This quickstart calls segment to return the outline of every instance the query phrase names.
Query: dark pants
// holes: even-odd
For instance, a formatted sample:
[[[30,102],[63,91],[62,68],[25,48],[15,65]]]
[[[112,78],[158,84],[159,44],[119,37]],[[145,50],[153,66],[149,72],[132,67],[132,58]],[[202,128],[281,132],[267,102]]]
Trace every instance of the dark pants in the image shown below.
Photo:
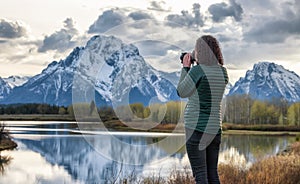
[[[213,135],[215,134],[209,134],[186,128],[186,148],[188,156],[191,166],[194,178],[197,184],[220,184],[217,167],[218,163],[219,149],[221,141],[221,134]]]

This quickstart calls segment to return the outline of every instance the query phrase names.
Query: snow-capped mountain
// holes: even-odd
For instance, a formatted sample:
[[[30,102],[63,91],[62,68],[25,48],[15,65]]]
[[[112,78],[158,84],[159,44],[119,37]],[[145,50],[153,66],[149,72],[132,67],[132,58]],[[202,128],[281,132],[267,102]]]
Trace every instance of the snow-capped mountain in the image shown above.
[[[29,76],[10,76],[6,78],[3,78],[4,81],[12,88],[23,85],[23,84],[27,82],[30,78]]]
[[[119,39],[113,36],[107,36],[99,35],[91,38],[87,43],[85,47],[76,47],[67,58],[58,62],[54,61],[45,69],[39,74],[31,78],[21,86],[15,87],[10,95],[0,102],[5,104],[20,103],[45,103],[59,105],[68,105],[72,104],[75,98],[75,102],[91,102],[87,100],[94,98],[97,104],[111,104],[112,102],[125,103],[127,102],[132,103],[139,102],[147,105],[149,101],[154,99],[163,101],[180,99],[177,95],[175,86],[171,82],[160,76],[158,71],[145,62],[143,58],[139,53],[138,48],[131,44],[125,44]]]
[[[283,66],[268,62],[260,62],[255,64],[252,70],[247,71],[245,77],[240,78],[235,84],[230,91],[228,95],[243,94],[249,94],[252,98],[260,100],[270,100],[274,99],[283,98],[290,102],[296,102],[300,101],[300,77],[295,73],[291,71],[285,69]]]
[[[0,100],[5,99],[10,93],[12,88],[11,88],[7,82],[0,77]]]

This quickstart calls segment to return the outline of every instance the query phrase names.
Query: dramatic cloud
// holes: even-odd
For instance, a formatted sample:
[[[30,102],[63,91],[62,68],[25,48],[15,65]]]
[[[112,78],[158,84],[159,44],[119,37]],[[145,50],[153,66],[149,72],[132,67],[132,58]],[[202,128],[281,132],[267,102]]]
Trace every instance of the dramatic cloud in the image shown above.
[[[75,45],[76,47],[76,41],[71,40],[78,34],[78,33],[77,29],[74,27],[74,23],[72,19],[71,18],[67,18],[64,22],[64,28],[54,33],[49,36],[45,36],[45,37],[42,44],[38,49],[38,52],[45,52],[49,50],[56,50],[59,52],[64,52],[68,49],[73,48]]]
[[[129,10],[116,8],[117,9],[113,9],[105,11],[101,14],[98,18],[89,28],[88,33],[103,33],[113,28],[122,24],[127,23],[131,21],[138,21],[140,20],[153,18],[151,15],[145,12],[141,11],[134,11],[128,14],[128,16],[126,12]]]
[[[108,30],[125,22],[126,22],[126,15],[118,9],[112,9],[110,10],[104,11],[102,15],[100,15],[96,21],[89,27],[88,33],[102,33]]]
[[[166,21],[170,21],[169,26],[176,27],[184,26],[189,27],[201,27],[204,25],[203,16],[200,11],[200,4],[196,3],[194,4],[193,5],[193,10],[191,15],[188,11],[184,10],[181,11],[181,15],[175,14],[171,14],[166,17]]]
[[[240,4],[241,4],[244,10],[248,12],[251,12],[257,14],[265,14],[269,10],[273,10],[283,1],[275,2],[274,1],[274,0],[240,0],[235,0]]]
[[[284,41],[292,36],[296,36],[297,37],[300,33],[300,3],[296,0],[295,3],[282,3],[277,12],[277,16],[271,15],[266,15],[263,19],[260,17],[255,17],[257,22],[255,25],[251,25],[244,33],[244,40],[253,42],[262,43],[283,43]]]
[[[279,43],[283,42],[289,37],[293,35],[297,35],[300,34],[300,20],[298,17],[297,19],[289,20],[276,20],[268,22],[267,21],[264,25],[257,27],[253,27],[250,31],[245,33],[244,36],[246,41],[254,41],[260,43]]]
[[[137,12],[133,12],[128,15],[128,17],[132,18],[133,20],[137,20],[148,19],[153,18],[152,16],[144,12],[140,11],[135,11]]]
[[[12,22],[2,19],[0,21],[0,37],[5,38],[18,38],[26,35],[26,31],[25,27],[21,26],[18,22]]]
[[[166,3],[163,1],[151,1],[150,3],[150,7],[147,8],[150,10],[158,11],[167,12],[171,10],[164,8]]]
[[[229,4],[225,3],[224,2],[211,5],[208,9],[208,10],[212,16],[213,21],[217,22],[221,22],[222,21],[227,17],[232,17],[237,21],[241,21],[242,19],[243,9],[241,5],[239,4],[234,0],[229,0]]]

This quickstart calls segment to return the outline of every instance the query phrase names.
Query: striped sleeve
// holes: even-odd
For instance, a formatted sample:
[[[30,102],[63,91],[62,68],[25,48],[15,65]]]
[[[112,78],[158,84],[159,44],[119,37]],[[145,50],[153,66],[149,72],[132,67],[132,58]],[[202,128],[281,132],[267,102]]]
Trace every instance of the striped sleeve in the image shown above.
[[[180,79],[177,88],[177,94],[182,98],[190,97],[195,91],[196,89],[196,84],[198,80],[199,80],[197,75],[195,71],[196,71],[194,67],[190,70],[190,68],[186,67],[184,67],[183,69],[182,67]]]

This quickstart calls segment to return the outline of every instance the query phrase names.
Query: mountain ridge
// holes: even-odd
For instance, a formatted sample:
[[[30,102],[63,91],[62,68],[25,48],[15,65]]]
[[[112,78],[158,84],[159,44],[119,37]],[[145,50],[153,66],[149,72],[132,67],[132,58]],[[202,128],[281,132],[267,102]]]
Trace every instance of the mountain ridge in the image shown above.
[[[84,95],[91,92],[86,90],[93,90],[95,101],[100,105],[110,105],[114,102],[123,103],[131,103],[140,102],[146,105],[155,98],[159,101],[178,100],[179,98],[175,92],[176,88],[171,82],[157,75],[158,71],[145,62],[143,58],[139,53],[138,48],[131,44],[125,44],[119,39],[113,36],[108,36],[98,35],[92,37],[87,43],[85,47],[77,47],[63,60],[51,62],[41,73],[34,76],[22,85],[14,88],[10,94],[1,101],[2,104],[23,103],[43,103],[67,106],[73,103],[74,98],[76,102],[76,95],[74,96],[74,90],[79,92],[77,95],[84,101],[92,99]],[[84,87],[91,87],[94,89],[84,89]],[[74,88],[78,81],[80,84]],[[84,86],[89,82],[90,86]],[[129,99],[122,99],[127,97],[129,94]]]
[[[135,45],[125,43],[121,40],[113,36],[96,35],[89,40],[84,47],[75,47],[65,59],[51,62],[42,72],[32,77],[25,77],[13,76],[6,78],[0,78],[0,104],[28,103],[44,103],[67,106],[75,102],[78,96],[78,102],[89,102],[92,98],[96,99],[97,104],[112,105],[116,104],[119,105],[140,102],[147,106],[150,102],[165,102],[171,100],[180,100],[176,92],[176,88],[180,75],[179,71],[170,73],[157,70],[146,62]],[[296,102],[300,101],[300,78],[294,71],[290,71],[279,65],[272,62],[264,61],[254,64],[252,69],[247,71],[244,77],[242,77],[232,86],[228,84],[224,96],[229,96],[239,94],[249,94],[252,98],[265,101],[279,98],[283,98],[290,102]],[[86,92],[87,89],[94,90],[94,93]],[[74,80],[78,80],[81,82],[75,82],[75,91],[74,88]],[[80,95],[88,93],[90,95]]]
[[[269,101],[273,99],[278,99],[283,98],[290,102],[296,102],[300,101],[300,78],[295,72],[287,70],[283,66],[273,63],[275,62],[269,62],[265,61],[254,64],[252,70],[248,70],[245,75],[245,76],[240,78],[231,89],[228,95],[230,96],[238,94],[248,94],[252,98],[264,101]]]

